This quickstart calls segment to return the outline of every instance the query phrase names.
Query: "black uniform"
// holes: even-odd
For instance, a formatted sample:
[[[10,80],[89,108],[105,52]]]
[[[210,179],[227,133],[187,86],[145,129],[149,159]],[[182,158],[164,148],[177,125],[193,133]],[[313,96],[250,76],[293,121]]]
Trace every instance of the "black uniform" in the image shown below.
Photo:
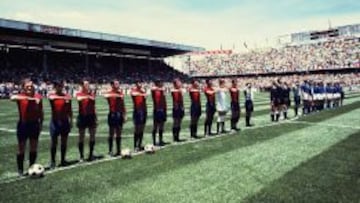
[[[298,114],[298,109],[301,103],[300,88],[296,86],[297,87],[295,87],[292,89],[294,102],[294,106],[295,116],[299,115]]]
[[[246,126],[248,127],[252,126],[250,124],[251,113],[255,110],[254,109],[252,98],[252,94],[251,89],[248,89],[244,91],[245,102],[246,116]]]

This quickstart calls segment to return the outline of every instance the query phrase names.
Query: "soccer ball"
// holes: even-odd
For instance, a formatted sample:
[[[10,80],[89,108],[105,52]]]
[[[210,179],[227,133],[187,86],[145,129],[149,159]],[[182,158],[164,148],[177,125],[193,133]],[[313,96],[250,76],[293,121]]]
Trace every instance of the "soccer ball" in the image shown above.
[[[127,148],[125,150],[124,148],[121,152],[122,157],[125,159],[130,159],[132,155],[131,152],[131,150]]]
[[[44,176],[45,169],[42,165],[38,164],[34,164],[28,169],[28,173],[31,178],[40,178]]]
[[[154,145],[150,144],[146,144],[148,145],[145,145],[145,149],[144,149],[146,153],[151,154],[155,153],[155,149]]]

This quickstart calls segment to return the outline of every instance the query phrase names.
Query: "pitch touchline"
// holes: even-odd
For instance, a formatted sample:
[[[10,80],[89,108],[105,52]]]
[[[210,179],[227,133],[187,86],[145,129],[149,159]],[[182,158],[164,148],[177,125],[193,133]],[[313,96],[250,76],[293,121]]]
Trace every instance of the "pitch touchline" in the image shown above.
[[[121,159],[121,157],[108,157],[103,159],[102,159],[92,162],[85,162],[66,167],[64,167],[56,168],[45,173],[46,174],[51,174],[56,173],[62,171],[69,170],[74,168],[88,166],[100,163],[116,160]],[[169,147],[177,146],[182,145],[200,142],[219,138],[224,137],[224,135],[220,135],[220,136],[207,137],[199,139],[193,139],[185,142],[179,143],[173,143],[166,146],[156,148],[156,151]],[[257,129],[267,127],[288,123],[292,121],[297,119],[296,117],[294,118],[277,123],[271,123],[259,126],[248,128],[243,129],[242,132],[245,131]],[[22,180],[28,178],[26,177],[15,177],[11,179],[8,179],[10,180],[0,182],[0,184],[5,184],[14,182]],[[145,154],[145,150],[140,152],[136,152],[131,155],[133,156],[137,156],[143,154]],[[228,133],[227,136],[232,134],[234,133]],[[170,133],[165,133],[168,134],[172,134]]]

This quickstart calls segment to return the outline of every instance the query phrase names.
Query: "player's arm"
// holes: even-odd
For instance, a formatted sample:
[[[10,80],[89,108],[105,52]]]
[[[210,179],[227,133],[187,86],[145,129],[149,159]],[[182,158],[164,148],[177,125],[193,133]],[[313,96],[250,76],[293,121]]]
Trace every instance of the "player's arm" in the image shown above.
[[[21,95],[20,95],[12,95],[10,98],[11,101],[26,100],[35,100],[30,97]]]
[[[120,98],[124,96],[116,93],[106,93],[102,95],[107,99],[111,97],[113,97]]]

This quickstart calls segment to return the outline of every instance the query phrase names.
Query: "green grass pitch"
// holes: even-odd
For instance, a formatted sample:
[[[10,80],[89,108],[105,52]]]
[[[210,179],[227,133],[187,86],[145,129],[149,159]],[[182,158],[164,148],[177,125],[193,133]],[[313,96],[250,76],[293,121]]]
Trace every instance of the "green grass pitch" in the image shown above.
[[[255,95],[255,110],[252,122],[256,125],[252,128],[245,128],[243,115],[240,122],[241,132],[217,137],[213,139],[201,139],[191,143],[189,132],[189,99],[185,96],[186,112],[182,127],[181,137],[189,141],[181,144],[171,144],[152,155],[139,155],[130,160],[115,159],[76,165],[72,168],[48,173],[41,179],[16,179],[16,140],[15,129],[18,116],[15,104],[4,100],[0,100],[0,202],[161,202],[360,202],[360,93],[347,93],[344,106],[335,110],[327,110],[320,113],[293,119],[293,110],[289,111],[290,120],[274,124],[270,123],[268,94],[260,93]],[[108,109],[105,99],[100,98],[96,101],[99,123],[95,149],[95,153],[105,155],[107,151],[107,139],[108,127],[106,123]],[[49,162],[49,139],[48,130],[50,111],[49,102],[44,99],[45,119],[43,130],[40,137],[38,163],[46,166]],[[126,96],[126,105],[128,112],[128,120],[123,129],[123,148],[128,147],[132,149],[133,143],[132,104],[130,98]],[[77,139],[77,129],[73,128],[69,139],[67,156],[68,160],[78,160]],[[152,115],[152,101],[148,98],[149,115],[143,144],[151,143]],[[172,117],[170,113],[166,126],[165,141],[171,142]],[[203,135],[204,112],[200,120],[199,135]],[[77,103],[73,102],[74,115],[77,115]],[[169,109],[172,102],[168,100]]]

